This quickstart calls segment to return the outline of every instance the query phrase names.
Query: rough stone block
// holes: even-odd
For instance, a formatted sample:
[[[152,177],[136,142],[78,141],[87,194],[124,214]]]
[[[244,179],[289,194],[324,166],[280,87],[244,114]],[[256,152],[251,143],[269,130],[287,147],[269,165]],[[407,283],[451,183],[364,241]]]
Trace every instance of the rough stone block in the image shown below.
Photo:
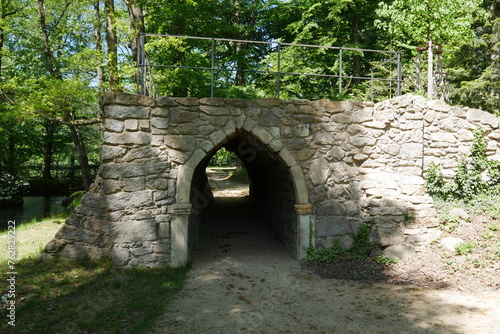
[[[167,223],[159,223],[158,226],[158,238],[161,239],[166,239],[170,237],[170,224],[169,222]]]
[[[169,97],[158,97],[156,100],[156,102],[158,107],[172,107],[177,105],[177,104],[174,99],[173,99]]]
[[[124,121],[125,129],[128,131],[137,131],[139,128],[139,121],[135,119],[128,119]]]
[[[391,258],[396,258],[399,260],[405,260],[409,258],[410,258],[416,254],[414,246],[413,246],[409,244],[400,244],[398,245],[393,245],[388,247],[383,250],[384,255]]]
[[[138,247],[130,248],[130,251],[133,256],[138,257],[153,253],[153,248],[151,247],[145,246],[143,245],[142,247]]]
[[[151,126],[158,129],[168,129],[169,127],[169,119],[165,117],[152,117],[151,122]]]
[[[111,194],[106,197],[106,205],[110,211],[118,211],[120,210],[145,207],[151,207],[153,204],[153,198],[151,190],[144,190],[142,191],[137,191],[132,193],[126,192],[122,192],[114,194]]]
[[[104,114],[106,118],[123,119],[142,119],[149,118],[150,112],[150,108],[146,107],[136,106],[130,106],[114,105],[112,106],[105,106],[104,110]]]
[[[227,136],[224,131],[223,131],[219,129],[214,132],[209,136],[210,140],[215,144],[213,145],[220,145],[226,137]]]
[[[113,265],[118,268],[126,266],[130,260],[130,252],[129,248],[117,246],[118,247],[113,247],[112,252]]]
[[[224,106],[226,103],[226,99],[220,98],[201,98],[199,101],[200,105],[203,105],[220,107]]]
[[[208,115],[215,116],[227,116],[231,115],[231,109],[226,107],[215,106],[209,105],[201,105],[199,110]],[[224,103],[224,100],[219,100],[223,103]]]
[[[398,229],[394,227],[392,228],[383,227],[379,226],[375,226],[372,230],[371,234],[369,238],[371,244],[378,245],[383,247],[388,246],[399,244],[403,242],[405,238],[403,232]]]
[[[370,137],[354,136],[349,138],[349,142],[354,146],[358,147],[371,146],[375,144],[377,139]]]
[[[66,224],[56,233],[56,238],[68,240],[75,242],[98,244],[102,241],[102,233],[95,231],[88,230],[78,227]]]
[[[124,153],[125,155],[126,149],[124,148],[119,146],[115,146],[103,145],[102,147],[101,156],[104,161],[123,157]]]
[[[329,176],[331,171],[330,168],[328,161],[324,158],[320,158],[314,159],[311,163],[309,170],[309,176],[314,186],[315,185],[319,185],[324,184]]]
[[[93,218],[95,217],[89,217],[83,221],[83,227],[90,230],[103,231],[106,235],[109,231],[109,222],[108,220]]]
[[[178,104],[185,106],[197,106],[199,105],[199,101],[197,98],[191,97],[180,97],[182,98],[177,97],[172,99]]]
[[[337,200],[326,200],[328,201],[324,201],[317,206],[316,213],[319,216],[324,216],[322,217],[331,216],[344,216],[346,215],[346,211],[344,206]]]
[[[163,243],[159,243],[155,244],[153,249],[155,253],[164,254],[165,254],[169,253],[170,249],[169,245],[165,242],[161,242]]]
[[[151,134],[142,132],[133,132],[117,133],[113,133],[105,132],[103,137],[104,143],[108,144],[123,145],[148,145],[151,141]]]
[[[123,132],[124,128],[124,121],[112,119],[105,119],[104,122],[104,127],[105,129],[113,132],[117,132],[119,133]]]
[[[428,101],[428,106],[429,108],[437,111],[444,112],[446,113],[451,111],[451,106],[442,101],[438,100]]]
[[[164,137],[164,143],[170,148],[184,152],[190,152],[194,150],[196,146],[196,140],[194,137],[183,135],[170,135]]]
[[[110,239],[114,244],[118,244],[141,243],[145,241],[152,241],[157,239],[156,223],[152,218],[147,220],[130,220],[118,222],[110,222]]]
[[[139,105],[140,106],[153,107],[157,104],[154,98],[147,96],[143,95],[125,94],[127,93],[116,92],[115,94],[115,98],[114,102],[117,104],[133,106],[135,106]]]
[[[257,127],[258,128],[253,128],[251,132],[264,144],[268,144],[274,139],[272,135],[271,135],[265,130],[263,128]]]
[[[320,237],[327,236],[335,236],[348,235],[353,234],[352,228],[350,222],[344,217],[329,217],[325,218],[321,218],[316,220],[316,235]]]

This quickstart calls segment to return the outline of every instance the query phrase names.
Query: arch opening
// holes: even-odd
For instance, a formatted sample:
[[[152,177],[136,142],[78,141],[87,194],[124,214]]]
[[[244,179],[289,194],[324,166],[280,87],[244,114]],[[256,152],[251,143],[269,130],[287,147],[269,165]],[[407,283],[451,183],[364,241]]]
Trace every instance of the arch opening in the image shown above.
[[[188,237],[190,250],[196,249],[200,241],[215,226],[207,226],[214,221],[214,217],[222,219],[229,219],[233,229],[238,224],[256,225],[266,223],[260,228],[268,230],[262,233],[269,233],[283,244],[286,250],[294,257],[298,257],[298,219],[295,207],[298,202],[296,198],[296,188],[290,168],[283,160],[278,153],[273,151],[251,133],[242,130],[229,137],[218,146],[213,148],[199,163],[195,168],[192,177],[190,199],[192,210],[189,220],[189,228]],[[235,154],[247,172],[249,184],[249,195],[239,198],[215,198],[207,174],[207,170],[210,160],[221,147]],[[251,226],[254,230],[257,226]]]

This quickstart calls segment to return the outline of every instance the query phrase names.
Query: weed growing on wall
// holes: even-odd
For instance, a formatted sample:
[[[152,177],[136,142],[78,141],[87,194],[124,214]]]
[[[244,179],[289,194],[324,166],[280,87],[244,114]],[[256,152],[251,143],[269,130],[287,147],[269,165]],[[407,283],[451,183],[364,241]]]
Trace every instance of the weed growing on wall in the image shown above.
[[[429,194],[435,198],[446,200],[453,199],[462,199],[468,202],[478,195],[486,192],[495,193],[499,193],[500,189],[500,161],[488,161],[486,151],[488,142],[484,135],[482,128],[476,128],[473,132],[474,137],[469,155],[463,155],[457,167],[457,171],[450,182],[445,182],[440,166],[433,163],[429,165],[426,175],[426,188]]]

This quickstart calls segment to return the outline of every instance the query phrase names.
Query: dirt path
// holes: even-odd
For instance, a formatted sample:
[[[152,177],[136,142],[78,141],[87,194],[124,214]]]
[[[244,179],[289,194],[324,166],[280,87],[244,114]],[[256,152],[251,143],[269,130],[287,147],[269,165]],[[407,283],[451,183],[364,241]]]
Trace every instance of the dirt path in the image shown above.
[[[288,254],[251,208],[248,201],[240,198],[218,198],[207,212],[207,220],[198,249],[193,254],[193,265],[184,289],[172,303],[150,333],[202,334],[221,333],[368,333],[444,333],[449,334],[462,333],[487,334],[498,333],[498,320],[500,316],[500,292],[486,292],[470,293],[448,290],[419,289],[386,284],[372,284],[321,278],[302,266]],[[225,186],[217,185],[218,195],[238,194],[233,190],[243,185],[232,185],[227,181]]]

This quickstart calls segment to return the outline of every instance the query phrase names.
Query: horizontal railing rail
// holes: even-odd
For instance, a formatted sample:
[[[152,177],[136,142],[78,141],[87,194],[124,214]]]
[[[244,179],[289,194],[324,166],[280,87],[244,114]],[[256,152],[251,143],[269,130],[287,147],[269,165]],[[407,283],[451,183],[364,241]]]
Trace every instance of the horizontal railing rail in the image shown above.
[[[254,41],[238,39],[204,37],[142,33],[138,37],[137,85],[139,94],[146,95],[156,95],[156,87],[152,68],[180,69],[210,71],[210,96],[214,97],[215,85],[215,73],[220,72],[239,72],[267,74],[276,76],[276,96],[280,98],[283,75],[334,78],[338,79],[338,93],[343,94],[345,80],[362,80],[392,82],[396,84],[396,95],[401,95],[402,89],[402,66],[401,59],[402,53],[397,51],[319,45],[307,44],[286,43],[277,41]],[[148,38],[164,38],[171,39],[209,41],[210,45],[207,51],[197,50],[200,54],[210,54],[210,66],[196,66],[172,64],[152,63],[146,48],[146,40]],[[240,43],[269,45],[273,47],[268,53],[276,53],[275,65],[276,69],[258,69],[219,67],[214,63],[221,58],[216,58],[216,42]],[[338,51],[338,59],[337,72],[332,74],[324,73],[311,73],[303,71],[298,72],[282,70],[284,60],[282,56],[282,50],[287,47],[318,48]],[[370,75],[349,75],[345,73],[345,54],[348,50],[359,54],[372,53],[387,55],[386,59],[381,60],[370,69]],[[373,70],[384,65],[395,63],[396,70],[394,77],[376,77]],[[234,60],[227,63],[234,64]],[[267,60],[262,57],[262,61]]]

